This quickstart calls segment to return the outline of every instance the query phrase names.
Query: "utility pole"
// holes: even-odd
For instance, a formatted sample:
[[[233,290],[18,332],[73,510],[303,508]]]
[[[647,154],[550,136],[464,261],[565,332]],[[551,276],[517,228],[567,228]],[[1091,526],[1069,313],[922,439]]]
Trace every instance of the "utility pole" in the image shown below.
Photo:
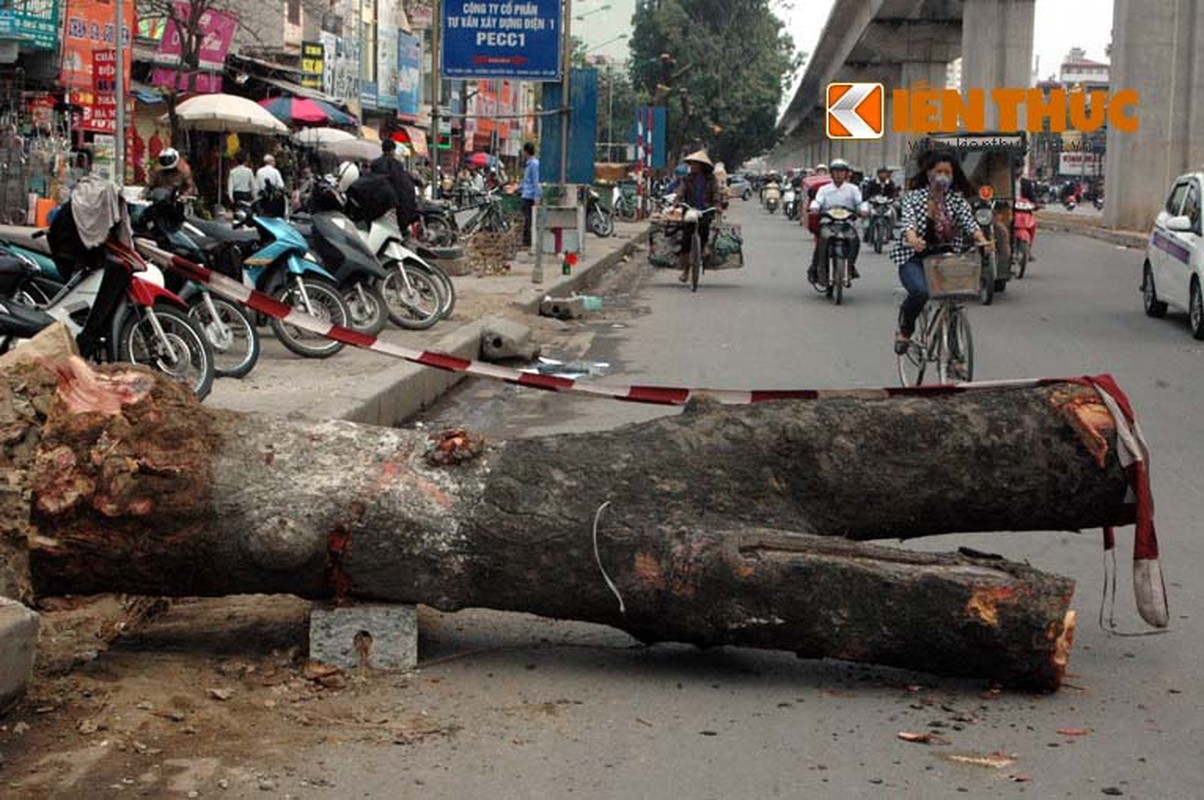
[[[115,0],[116,30],[115,52],[116,56],[114,97],[116,104],[115,114],[114,151],[115,180],[119,188],[124,186],[125,172],[125,132],[124,51],[124,0]]]
[[[431,161],[431,181],[436,183],[438,173],[439,151],[438,146],[440,141],[439,126],[440,80],[440,40],[442,0],[434,0],[432,5],[433,15],[431,34],[431,56],[432,60],[431,83],[431,137],[428,149]]]
[[[561,88],[561,101],[563,110],[560,116],[561,124],[560,135],[560,205],[568,204],[568,184],[567,173],[568,163],[569,129],[571,118],[570,80],[571,68],[571,34],[572,0],[564,0],[563,29],[563,56]]]

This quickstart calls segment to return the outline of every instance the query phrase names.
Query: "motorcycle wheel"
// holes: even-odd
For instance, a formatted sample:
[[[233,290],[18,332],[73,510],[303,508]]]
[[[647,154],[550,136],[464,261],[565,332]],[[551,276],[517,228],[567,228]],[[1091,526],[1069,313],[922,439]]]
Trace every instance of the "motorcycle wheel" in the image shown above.
[[[594,209],[589,214],[588,221],[588,225],[591,231],[597,236],[601,238],[606,238],[610,236],[614,233],[614,225],[613,220],[610,215],[601,209]]]
[[[842,258],[838,258],[833,261],[831,275],[831,281],[830,285],[832,290],[830,295],[835,305],[842,305],[843,293],[847,267],[846,261]]]
[[[1029,258],[1029,243],[1024,240],[1019,240],[1016,245],[1015,262],[1015,277],[1018,279],[1023,279]]]
[[[424,238],[426,242],[438,247],[446,247],[454,245],[456,241],[456,235],[448,221],[441,217],[429,217],[424,222]]]
[[[875,222],[871,230],[871,236],[874,252],[877,254],[881,254],[883,247],[883,242],[884,238],[881,223]]]
[[[397,326],[409,330],[427,330],[443,318],[443,293],[437,278],[422,269],[394,261],[385,264],[386,276],[382,282],[381,288],[387,306],[389,319]]]
[[[367,335],[375,336],[383,330],[389,320],[387,306],[379,288],[367,283],[353,283],[339,287],[349,313],[348,327]]]
[[[198,399],[203,400],[210,392],[215,375],[213,352],[206,337],[195,322],[186,313],[171,306],[161,305],[154,308],[153,312],[163,333],[163,340],[159,337],[150,317],[138,309],[133,310],[121,326],[117,346],[118,360],[144,365],[192,388]]]
[[[986,258],[984,261],[980,282],[979,299],[982,305],[988,306],[993,303],[996,285],[995,274],[995,259],[993,255]]]
[[[241,378],[246,376],[255,366],[259,358],[261,347],[258,331],[246,312],[230,301],[214,296],[210,298],[217,318],[215,319],[203,297],[198,295],[197,300],[190,306],[188,314],[197,324],[208,339],[214,355],[215,375],[219,377]]]
[[[300,356],[310,358],[329,358],[343,349],[344,343],[301,329],[278,319],[272,318],[269,323],[275,335],[287,349]],[[338,289],[330,283],[309,276],[301,280],[313,310],[312,315],[323,321],[343,327],[347,325],[349,313]],[[291,275],[288,283],[276,292],[274,299],[302,313],[306,312],[303,299]]]

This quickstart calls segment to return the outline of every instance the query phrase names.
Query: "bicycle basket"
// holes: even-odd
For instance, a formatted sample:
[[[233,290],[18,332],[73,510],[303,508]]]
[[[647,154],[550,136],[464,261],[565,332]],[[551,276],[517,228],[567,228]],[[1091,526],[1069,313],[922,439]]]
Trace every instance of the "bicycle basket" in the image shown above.
[[[929,297],[933,299],[952,298],[973,298],[978,295],[982,268],[980,256],[976,251],[966,254],[934,255],[924,259],[924,271],[928,286]]]

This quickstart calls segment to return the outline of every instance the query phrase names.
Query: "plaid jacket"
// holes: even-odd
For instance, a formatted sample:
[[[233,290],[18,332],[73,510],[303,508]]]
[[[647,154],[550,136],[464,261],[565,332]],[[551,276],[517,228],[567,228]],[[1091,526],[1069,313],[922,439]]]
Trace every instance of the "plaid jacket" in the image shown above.
[[[946,206],[958,229],[952,245],[959,250],[965,247],[966,239],[971,239],[980,228],[974,218],[973,210],[965,197],[957,191],[947,191],[946,196]],[[924,188],[905,192],[903,196],[901,218],[903,231],[912,230],[925,238],[929,220],[928,210],[929,188]],[[890,252],[891,260],[900,266],[917,254],[907,243],[905,237],[901,235],[895,242]]]

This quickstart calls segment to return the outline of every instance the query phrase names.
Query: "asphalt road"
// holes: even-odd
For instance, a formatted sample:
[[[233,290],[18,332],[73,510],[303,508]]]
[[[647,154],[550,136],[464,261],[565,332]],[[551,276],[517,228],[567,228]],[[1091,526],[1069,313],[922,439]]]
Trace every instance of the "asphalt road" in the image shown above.
[[[984,684],[837,662],[805,662],[785,654],[729,649],[705,652],[677,646],[637,647],[626,636],[599,627],[487,612],[424,616],[422,659],[454,658],[427,666],[398,696],[398,705],[437,718],[456,732],[409,746],[332,745],[297,755],[297,777],[321,773],[326,788],[281,785],[301,797],[960,797],[1201,797],[1204,776],[1203,595],[1194,578],[1204,561],[1199,519],[1204,498],[1197,458],[1204,452],[1201,388],[1204,347],[1190,338],[1182,314],[1157,321],[1143,317],[1137,287],[1141,254],[1085,237],[1039,233],[1036,264],[991,307],[971,307],[979,379],[1112,373],[1130,396],[1152,449],[1153,488],[1172,613],[1170,632],[1137,638],[1110,635],[1096,625],[1103,566],[1099,531],[937,537],[907,546],[946,550],[966,543],[1075,578],[1079,624],[1067,688],[1047,696],[989,692]],[[838,309],[815,294],[802,280],[810,245],[805,232],[753,204],[736,204],[732,218],[745,226],[746,269],[705,275],[696,295],[679,285],[670,271],[632,267],[605,286],[606,312],[565,332],[552,354],[609,363],[609,381],[738,388],[882,386],[897,380],[891,342],[895,313],[895,271],[886,258],[863,250],[860,280]],[[501,437],[606,428],[675,410],[550,395],[493,384],[469,383],[428,421],[457,421]],[[1120,532],[1117,620],[1122,630],[1145,631],[1135,613],[1128,577],[1131,530]],[[948,754],[1009,754],[1015,761],[999,768],[950,761]],[[899,731],[931,731],[948,738],[950,745],[909,744],[896,738]]]

